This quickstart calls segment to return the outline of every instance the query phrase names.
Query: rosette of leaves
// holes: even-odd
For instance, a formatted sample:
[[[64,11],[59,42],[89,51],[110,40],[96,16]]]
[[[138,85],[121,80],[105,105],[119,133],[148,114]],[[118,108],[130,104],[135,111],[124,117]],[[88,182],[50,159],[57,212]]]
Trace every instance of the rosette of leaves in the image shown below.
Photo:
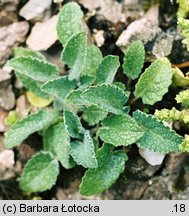
[[[13,68],[17,76],[28,90],[39,97],[53,100],[53,106],[41,109],[12,125],[6,135],[5,140],[6,147],[11,148],[22,143],[29,135],[39,131],[43,138],[43,149],[35,155],[27,162],[20,179],[20,185],[23,190],[31,192],[44,191],[51,188],[56,182],[57,177],[59,173],[59,164],[68,170],[77,164],[87,169],[80,186],[80,191],[82,195],[90,196],[102,192],[110,187],[124,170],[125,164],[128,158],[125,152],[125,147],[136,143],[141,147],[157,152],[166,153],[179,151],[179,145],[182,141],[182,137],[166,126],[153,116],[142,112],[138,110],[131,116],[129,112],[129,101],[130,93],[126,88],[124,83],[116,82],[116,74],[120,66],[119,57],[112,55],[104,57],[97,46],[87,44],[87,33],[84,31],[82,18],[83,14],[79,5],[73,2],[65,5],[59,14],[57,29],[59,39],[63,46],[63,51],[61,57],[61,61],[69,67],[67,75],[60,76],[56,66],[49,63],[38,53],[26,50],[22,48],[15,57],[9,61],[9,66]],[[145,53],[143,45],[139,40],[130,45],[125,55],[123,69],[123,75],[132,80],[138,79],[135,89],[134,95],[138,98],[142,98],[143,103],[151,105],[158,101],[160,101],[171,83],[172,73],[171,65],[167,58],[158,59],[154,62],[142,73]]]

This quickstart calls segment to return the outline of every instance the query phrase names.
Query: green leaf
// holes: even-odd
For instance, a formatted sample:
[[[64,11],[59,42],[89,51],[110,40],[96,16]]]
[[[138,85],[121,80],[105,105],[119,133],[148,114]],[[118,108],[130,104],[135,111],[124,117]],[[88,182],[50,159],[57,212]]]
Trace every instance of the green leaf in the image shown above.
[[[85,64],[82,72],[83,75],[86,75],[95,77],[96,75],[96,71],[99,65],[103,59],[103,58],[102,54],[100,50],[97,46],[93,45],[92,45],[87,48],[87,52]]]
[[[123,68],[125,74],[132,79],[134,79],[138,78],[141,72],[142,67],[143,67],[145,55],[145,52],[143,43],[140,41],[135,41],[130,45],[125,54]]]
[[[58,18],[57,27],[57,31],[58,37],[61,43],[62,43],[64,47],[68,41],[74,34],[82,31],[83,29],[82,25],[83,11],[82,13],[80,6],[76,3],[72,2],[64,5],[64,6],[59,13]]]
[[[72,36],[66,45],[64,49],[62,54],[61,59],[65,64],[67,64],[70,69],[69,75],[69,79],[72,80],[74,79],[78,80],[83,69],[85,62],[86,55],[87,49],[87,36],[86,32],[81,32]]]
[[[26,88],[38,96],[42,98],[46,99],[50,98],[48,97],[50,96],[41,90],[41,85],[42,87],[43,83],[32,79],[29,77],[23,74],[17,73],[16,71],[16,77],[21,81],[25,88]]]
[[[9,61],[8,60],[8,65],[12,68],[18,73],[22,74],[32,79],[37,81],[44,82],[48,81],[48,80],[56,78],[58,76],[59,72],[56,66],[46,62],[40,60],[35,58],[25,57],[20,57],[18,58],[14,58]]]
[[[43,60],[45,60],[45,57],[39,52],[31,50],[26,48],[20,47],[16,47],[15,49],[14,47],[13,53],[14,57],[31,57]]]
[[[106,144],[98,151],[97,155],[98,167],[99,168],[93,169],[91,169],[87,170],[83,178],[82,177],[82,182],[80,186],[80,191],[81,195],[88,196],[94,195],[102,192],[109,188],[118,178],[120,174],[124,171],[125,165],[125,163],[128,159],[127,155],[122,151],[118,150],[119,151],[113,151],[110,145]]]
[[[27,91],[26,94],[28,102],[33,106],[37,108],[43,108],[49,106],[52,102],[54,100],[50,99],[52,98],[46,99],[39,97],[32,92],[31,91]]]
[[[98,123],[102,120],[107,117],[108,113],[108,112],[105,111],[100,108],[97,107],[93,105],[88,107],[87,107],[85,111],[83,113],[83,119],[90,125],[88,126],[93,126]]]
[[[25,166],[20,179],[20,186],[22,190],[29,192],[41,192],[52,188],[52,186],[56,183],[57,177],[59,173],[59,169],[58,162],[54,159],[53,155],[48,152],[46,152],[42,151],[33,156],[27,163]]]
[[[91,76],[83,75],[80,79],[80,83],[79,90],[83,90],[82,91],[86,89],[92,85],[95,79],[95,78]]]
[[[137,84],[136,85],[135,95],[137,98],[141,97],[144,104],[147,104],[152,105],[156,102],[161,100],[164,94],[168,92],[168,87],[170,86],[172,77],[172,72],[171,65],[168,59],[166,58],[161,58],[152,63],[150,67],[146,69],[144,73],[141,76]]]
[[[113,115],[105,119],[102,123],[103,128],[102,126],[98,131],[98,134],[103,141],[107,143],[109,143],[115,146],[126,146],[134,143],[142,137],[144,133],[142,129],[138,126],[136,122],[133,118],[126,114],[124,115]]]
[[[46,130],[45,130],[43,138],[44,148],[44,150],[49,151],[55,155],[62,165],[64,167],[67,169],[72,168],[74,164],[70,157],[70,148],[71,150],[70,142],[70,138],[65,128],[65,126],[63,122],[59,122],[58,124],[52,125]]]
[[[13,111],[9,111],[7,118],[5,120],[5,124],[9,126],[11,126],[20,120],[20,116],[19,115],[16,111],[17,110],[11,110]]]
[[[124,91],[126,90],[125,84],[121,82],[113,82],[113,86],[114,85],[118,87]]]
[[[105,83],[108,84],[112,84],[113,81],[116,73],[120,65],[119,61],[119,57],[117,56],[109,55],[104,58],[101,63],[97,69],[96,74],[96,83],[99,84]]]
[[[70,153],[71,155],[78,165],[81,165],[86,168],[97,168],[98,166],[95,153],[95,147],[89,131],[85,131],[84,135],[83,142],[78,142],[78,141],[71,143],[71,149]]]
[[[185,76],[179,68],[173,68],[172,70],[173,74],[172,85],[175,87],[179,86],[182,87],[188,87],[189,85],[189,73],[186,73]]]
[[[68,110],[64,110],[64,120],[66,128],[66,129],[71,137],[74,138],[78,138],[79,140],[82,136],[84,132],[84,129],[81,124],[80,121],[79,117],[72,112]]]
[[[70,103],[71,103],[78,105],[89,105],[89,102],[85,99],[82,97],[82,93],[84,92],[79,89],[75,90],[74,90],[69,93],[66,98],[66,100]]]
[[[70,92],[75,88],[77,84],[75,80],[70,81],[67,76],[62,76],[53,80],[51,80],[47,82],[41,87],[42,91],[43,91],[56,98],[59,98],[64,99],[68,94]]]
[[[146,148],[152,151],[156,152],[165,153],[174,152],[178,152],[179,150],[179,145],[182,141],[182,137],[176,134],[175,131],[171,130],[170,128],[165,126],[162,122],[158,121],[154,116],[150,115],[148,115],[142,112],[137,110],[138,111],[135,111],[133,115],[138,124],[142,127],[144,131],[144,135],[137,142],[138,145],[142,148]]]
[[[102,85],[93,86],[83,92],[82,97],[88,101],[90,103],[104,110],[112,113],[117,114],[123,113],[123,107],[126,102],[127,102],[128,98],[128,97],[123,90],[118,87],[112,85],[100,84]]]
[[[10,128],[6,134],[5,139],[5,145],[7,148],[11,148],[21,143],[31,134],[33,133],[41,130],[53,123],[58,119],[58,113],[56,112],[51,111],[47,110],[40,110],[38,112],[28,116],[20,121],[19,121],[16,123],[11,127]]]

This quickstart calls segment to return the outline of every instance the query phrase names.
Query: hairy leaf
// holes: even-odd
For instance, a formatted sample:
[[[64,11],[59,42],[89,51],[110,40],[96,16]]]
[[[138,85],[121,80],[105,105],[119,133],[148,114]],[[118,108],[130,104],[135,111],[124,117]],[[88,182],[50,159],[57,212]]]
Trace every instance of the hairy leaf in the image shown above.
[[[128,98],[128,97],[123,90],[113,85],[100,84],[102,85],[93,86],[83,92],[82,97],[85,99],[90,103],[106,111],[117,114],[123,113],[123,107],[126,102],[127,102]]]
[[[66,98],[69,103],[72,103],[78,105],[89,105],[89,102],[85,99],[82,97],[83,90],[82,92],[80,89],[76,89],[76,90],[71,91],[67,96]]]
[[[59,73],[59,72],[56,66],[46,62],[40,60],[35,58],[27,57],[17,57],[19,58],[14,58],[9,61],[8,64],[11,68],[12,68],[18,73],[20,73],[29,77],[34,80],[42,82],[45,82],[51,79],[53,79],[57,77]]]
[[[59,122],[58,124],[52,125],[46,130],[45,130],[43,138],[44,144],[44,150],[49,151],[55,155],[62,165],[64,167],[67,169],[72,168],[74,164],[70,157],[70,147],[71,149],[70,142],[70,138],[65,128],[65,126],[63,122]]]
[[[61,9],[61,10],[58,16],[57,29],[57,31],[58,37],[61,43],[62,43],[64,47],[68,41],[74,34],[82,31],[83,29],[82,25],[82,21],[83,13],[80,7],[77,3],[72,2],[67,4]]]
[[[79,139],[81,138],[83,133],[84,133],[84,129],[81,124],[80,121],[79,117],[72,112],[68,110],[64,110],[64,120],[66,128],[66,129],[71,137],[73,138],[77,138]]]
[[[38,96],[42,98],[47,99],[49,98],[49,95],[42,91],[41,88],[41,87],[43,84],[42,82],[34,80],[27,76],[23,74],[17,73],[16,71],[16,76],[20,81],[21,79],[21,81],[24,86],[25,87],[32,92]]]
[[[86,32],[80,32],[72,36],[66,45],[64,49],[62,54],[61,59],[65,64],[67,64],[70,69],[69,76],[70,80],[76,79],[77,80],[78,80],[83,69],[85,62],[86,55],[87,49],[87,37]]]
[[[98,123],[105,118],[106,118],[106,117],[108,114],[109,113],[105,111],[100,108],[99,108],[96,106],[92,105],[92,106],[87,107],[85,111],[83,113],[83,119],[90,125],[88,126],[93,126]]]
[[[42,151],[33,156],[27,163],[25,166],[20,179],[20,186],[22,190],[29,192],[41,192],[52,188],[52,187],[56,182],[59,171],[58,162],[54,159],[53,155],[48,152],[46,152]]]
[[[79,90],[83,90],[81,91],[85,90],[92,85],[95,79],[94,77],[86,75],[83,75],[80,79],[80,83]]]
[[[141,97],[144,104],[147,104],[152,105],[156,102],[161,100],[163,96],[168,90],[168,88],[171,83],[172,76],[172,72],[171,65],[167,58],[161,58],[152,63],[150,67],[146,69],[144,73],[141,76],[137,84],[136,85],[135,95],[137,98]]]
[[[43,110],[38,111],[38,112],[28,116],[20,121],[19,121],[11,127],[10,128],[6,134],[5,139],[5,145],[8,149],[9,148],[13,147],[19,144],[23,141],[31,134],[38,131],[43,129],[53,123],[58,119],[58,113],[53,111]]]
[[[97,168],[98,166],[95,153],[95,147],[89,131],[85,131],[84,135],[83,142],[78,142],[78,141],[71,143],[71,149],[70,153],[71,155],[78,165],[81,165],[86,168]]]
[[[130,45],[125,54],[123,68],[125,74],[132,79],[134,79],[138,78],[141,72],[142,67],[143,67],[145,55],[145,52],[143,43],[140,41],[135,41]]]
[[[97,69],[96,74],[96,83],[99,84],[105,83],[108,84],[112,84],[113,81],[118,68],[119,68],[120,64],[119,61],[119,57],[117,56],[109,55],[104,58],[101,63]]]
[[[56,98],[59,98],[64,99],[68,94],[71,91],[75,88],[77,83],[74,80],[70,81],[67,76],[62,76],[60,77],[55,79],[47,82],[41,87],[42,90],[52,96]]]
[[[102,54],[100,50],[97,46],[93,45],[92,45],[87,48],[87,52],[85,64],[82,72],[83,75],[86,75],[95,77],[96,75],[96,71],[103,58]]]
[[[173,73],[173,77],[172,82],[173,86],[188,87],[189,85],[189,76],[188,78],[189,73],[185,73],[187,74],[185,76],[179,68],[174,68],[172,69]]]
[[[26,48],[20,47],[16,47],[15,49],[14,47],[13,53],[14,57],[31,57],[43,60],[45,60],[45,57],[39,52],[31,50]]]
[[[42,99],[44,98],[39,97],[32,92],[31,91],[27,91],[29,92],[26,92],[27,100],[28,98],[29,103],[35,107],[39,108],[43,108],[48,106],[48,105],[52,103],[52,99],[51,98],[47,99]]]
[[[124,171],[125,163],[128,159],[126,154],[122,151],[113,151],[110,145],[106,144],[98,151],[97,155],[98,167],[99,168],[93,169],[91,169],[87,170],[83,178],[82,177],[82,182],[80,186],[80,192],[82,195],[89,196],[97,194],[102,192],[109,188],[117,179],[122,172]]]
[[[142,129],[139,127],[134,119],[128,115],[124,114],[126,115],[113,115],[103,120],[102,124],[103,128],[102,126],[98,131],[98,134],[103,141],[107,143],[109,143],[115,146],[126,146],[134,143],[142,137],[144,133]]]
[[[182,137],[176,134],[175,131],[171,130],[170,128],[165,126],[162,122],[158,121],[154,116],[150,115],[148,115],[142,112],[137,110],[138,111],[135,111],[133,115],[138,124],[142,127],[144,131],[144,135],[137,142],[138,145],[142,148],[146,148],[152,151],[156,152],[165,153],[174,152],[178,152],[179,150],[179,145],[182,141]]]

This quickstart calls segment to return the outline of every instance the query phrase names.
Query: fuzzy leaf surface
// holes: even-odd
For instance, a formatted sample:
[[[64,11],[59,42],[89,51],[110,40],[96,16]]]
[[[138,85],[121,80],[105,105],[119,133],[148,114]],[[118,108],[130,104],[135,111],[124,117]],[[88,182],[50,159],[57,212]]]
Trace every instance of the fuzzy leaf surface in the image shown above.
[[[42,98],[48,99],[49,97],[49,95],[41,90],[41,86],[44,84],[42,82],[34,80],[27,76],[23,74],[19,73],[16,72],[16,77],[21,81],[25,88],[26,88],[38,96]]]
[[[17,57],[19,58],[14,58],[9,61],[8,64],[11,68],[13,68],[16,72],[24,75],[34,80],[42,82],[45,82],[52,79],[56,78],[59,74],[59,72],[56,66],[38,59],[29,57]]]
[[[82,23],[83,13],[80,7],[77,3],[76,3],[73,2],[65,4],[65,5],[61,10],[59,13],[58,18],[57,27],[57,31],[58,37],[63,46],[65,46],[68,41],[74,34],[82,31],[83,30]]]
[[[61,59],[65,64],[67,64],[70,69],[69,74],[69,79],[71,80],[75,79],[78,80],[83,69],[85,62],[86,55],[87,49],[87,37],[86,32],[79,32],[71,37],[65,47],[62,54]]]
[[[50,126],[49,128],[45,130],[43,138],[44,148],[44,150],[49,151],[55,155],[58,159],[64,168],[68,169],[73,167],[74,164],[70,157],[70,148],[71,150],[70,142],[70,138],[65,128],[65,126],[63,122],[59,122],[59,123]]]
[[[172,130],[168,127],[167,127],[161,122],[151,115],[148,115],[138,110],[136,111],[135,111],[133,115],[138,124],[142,127],[144,131],[144,135],[137,141],[137,143],[141,148],[145,148],[155,152],[164,153],[174,152],[178,152],[179,150],[179,145],[182,141],[182,137],[178,135]]]
[[[42,91],[43,91],[56,98],[59,98],[64,99],[68,94],[71,91],[76,87],[76,81],[72,80],[72,81],[69,80],[67,76],[62,76],[60,77],[55,79],[47,82],[41,87]]]
[[[147,104],[152,105],[156,102],[161,100],[164,94],[168,92],[168,88],[170,85],[172,81],[172,72],[171,65],[168,59],[164,58],[156,60],[150,67],[149,66],[141,76],[137,84],[136,83],[135,95],[137,98],[141,97],[144,104]]]
[[[126,115],[113,115],[109,117],[102,121],[102,127],[98,130],[98,134],[103,141],[107,143],[109,143],[115,146],[126,146],[134,143],[142,137],[144,133],[142,129],[139,127],[134,119],[128,115],[124,114]]]
[[[96,75],[96,71],[103,58],[102,54],[100,50],[97,46],[93,45],[92,45],[87,48],[87,52],[85,64],[82,72],[83,75],[86,75],[95,77]]]
[[[78,105],[89,105],[89,102],[85,99],[82,97],[82,93],[84,92],[78,89],[75,90],[71,91],[67,96],[66,98],[69,103],[72,103]]]
[[[25,166],[20,179],[20,186],[22,190],[29,192],[41,192],[52,188],[52,186],[56,183],[57,177],[59,173],[59,166],[57,161],[56,161],[51,153],[42,151],[33,156],[27,163]]]
[[[75,114],[72,112],[68,110],[64,110],[64,121],[66,128],[66,129],[71,137],[73,138],[77,138],[79,139],[81,138],[84,131],[84,129],[81,124],[80,121],[79,117]]]
[[[123,68],[125,74],[132,79],[134,79],[138,78],[141,72],[142,67],[143,67],[145,55],[145,52],[143,43],[141,41],[138,41],[134,42],[130,45],[125,54]]]
[[[124,91],[118,87],[117,87],[113,85],[100,84],[102,85],[93,86],[83,92],[82,97],[88,101],[90,103],[104,110],[115,114],[119,114],[123,112],[123,107],[125,103],[126,103],[128,99],[128,95],[126,95]]]
[[[108,114],[109,113],[96,106],[92,105],[92,106],[87,107],[85,111],[83,113],[83,119],[90,125],[88,126],[93,126],[98,123],[102,120],[107,117]]]
[[[81,165],[86,168],[97,168],[98,166],[96,158],[95,150],[95,146],[93,142],[93,140],[90,135],[90,133],[89,131],[85,131],[84,135],[83,142],[76,141],[76,142],[71,143],[71,149],[70,153],[75,162],[79,165]]]
[[[26,93],[27,99],[31,105],[38,108],[42,108],[46,107],[50,104],[52,103],[52,99],[50,98],[47,99],[43,98],[40,97],[36,95],[32,92],[31,91],[27,91]]]
[[[109,55],[104,58],[101,63],[97,69],[96,74],[96,83],[99,84],[105,83],[108,84],[112,84],[113,81],[116,73],[120,65],[119,61],[119,57],[117,56]]]
[[[36,113],[30,115],[14,124],[13,126],[9,128],[8,132],[6,133],[5,140],[5,145],[7,148],[11,148],[19,144],[26,139],[29,135],[33,133],[41,130],[53,123],[58,119],[58,113],[56,112],[45,110],[41,110]]]
[[[125,165],[125,163],[128,159],[126,154],[122,151],[113,151],[111,146],[107,144],[104,144],[102,148],[99,150],[97,154],[98,168],[94,169],[91,169],[87,170],[83,178],[82,177],[82,182],[80,186],[80,193],[85,196],[89,196],[97,194],[102,192],[109,188],[116,181],[120,174],[124,171]]]
[[[13,53],[14,57],[31,57],[43,60],[45,60],[45,58],[40,52],[31,50],[26,48],[20,47],[16,47],[15,49],[14,47]]]

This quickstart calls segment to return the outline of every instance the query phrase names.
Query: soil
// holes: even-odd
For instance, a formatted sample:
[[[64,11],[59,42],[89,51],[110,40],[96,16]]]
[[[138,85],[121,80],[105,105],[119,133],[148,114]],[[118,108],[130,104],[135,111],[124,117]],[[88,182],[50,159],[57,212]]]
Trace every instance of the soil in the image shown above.
[[[189,154],[174,153],[166,155],[162,164],[157,166],[151,166],[139,155],[137,146],[133,145],[128,154],[129,160],[126,164],[125,170],[118,180],[110,189],[103,193],[92,197],[84,197],[80,195],[78,190],[81,179],[85,171],[81,166],[70,170],[66,170],[62,168],[56,185],[50,190],[43,193],[25,193],[19,189],[19,177],[26,162],[34,154],[42,148],[42,141],[40,135],[35,133],[26,140],[19,146],[10,151],[10,160],[14,159],[14,165],[9,161],[11,166],[5,166],[0,163],[0,199],[106,199],[128,200],[135,199],[189,199]],[[175,1],[159,0],[161,1],[143,0],[118,0],[98,0],[100,6],[95,10],[88,0],[78,0],[85,14],[85,19],[90,35],[90,41],[99,45],[103,55],[114,54],[119,56],[122,63],[123,61],[123,46],[119,46],[117,42],[120,36],[123,32],[132,22],[142,19],[147,11],[159,3],[157,20],[153,20],[154,31],[157,31],[152,39],[141,38],[146,41],[145,48],[148,54],[145,65],[147,67],[154,58],[153,47],[162,41],[156,39],[162,34],[167,37],[172,35],[174,40],[168,44],[171,46],[171,52],[167,55],[172,64],[178,64],[189,61],[189,55],[185,46],[181,43],[182,39],[177,24],[176,14],[178,7]],[[34,44],[28,44],[28,39],[34,27],[37,22],[46,22],[54,15],[56,15],[62,3],[57,4],[53,3],[48,7],[39,15],[29,20],[20,15],[20,11],[28,1],[24,0],[19,1],[15,0],[4,0],[0,5],[0,32],[4,32],[4,37],[0,37],[0,51],[4,49],[0,54],[0,66],[3,73],[0,72],[0,153],[6,150],[3,143],[4,135],[8,128],[5,124],[5,119],[9,111],[16,109],[23,117],[29,105],[25,95],[25,90],[22,85],[16,78],[14,74],[7,72],[9,75],[2,78],[6,71],[8,70],[5,65],[7,60],[11,58],[14,48],[18,46],[31,46]],[[66,68],[58,61],[62,48],[60,43],[56,41],[48,40],[45,45],[45,50],[40,50],[48,59],[59,67],[62,73],[65,73]],[[182,88],[171,88],[168,93],[163,97],[163,102],[159,102],[153,106],[146,106],[150,113],[154,113],[155,109],[170,108],[175,107],[179,108],[175,101],[175,96]],[[140,100],[131,106],[131,111],[135,110],[143,106]],[[127,83],[127,79],[118,73],[116,80]],[[186,129],[179,125],[176,130],[182,135],[186,133]],[[134,90],[135,81],[131,82],[131,90]],[[187,72],[189,68],[185,67],[182,72]],[[69,2],[69,0],[65,0],[64,3]]]

